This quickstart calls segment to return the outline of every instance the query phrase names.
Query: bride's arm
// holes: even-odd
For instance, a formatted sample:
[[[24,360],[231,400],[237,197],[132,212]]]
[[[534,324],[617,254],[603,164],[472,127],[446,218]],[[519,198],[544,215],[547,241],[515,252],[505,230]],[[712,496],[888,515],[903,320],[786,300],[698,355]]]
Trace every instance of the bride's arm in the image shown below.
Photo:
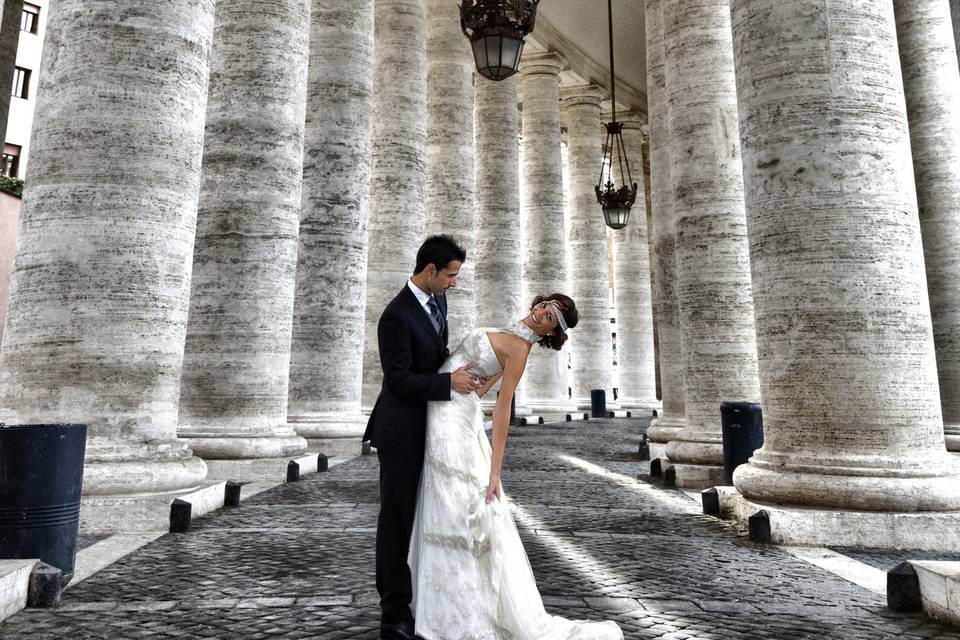
[[[525,368],[529,347],[524,341],[518,339],[508,340],[503,350],[504,364],[500,392],[497,398],[493,413],[492,456],[489,484],[486,499],[488,503],[494,498],[501,500],[500,479],[509,427],[512,400],[517,386]]]

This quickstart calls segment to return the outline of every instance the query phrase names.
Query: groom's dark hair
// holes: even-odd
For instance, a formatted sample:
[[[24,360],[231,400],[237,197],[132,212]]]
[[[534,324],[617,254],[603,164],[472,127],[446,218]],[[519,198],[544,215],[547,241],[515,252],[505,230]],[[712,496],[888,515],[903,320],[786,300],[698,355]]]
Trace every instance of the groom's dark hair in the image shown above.
[[[438,271],[442,270],[453,261],[466,262],[466,252],[450,235],[434,235],[426,239],[420,247],[417,254],[414,274],[420,273],[430,264],[434,264]]]

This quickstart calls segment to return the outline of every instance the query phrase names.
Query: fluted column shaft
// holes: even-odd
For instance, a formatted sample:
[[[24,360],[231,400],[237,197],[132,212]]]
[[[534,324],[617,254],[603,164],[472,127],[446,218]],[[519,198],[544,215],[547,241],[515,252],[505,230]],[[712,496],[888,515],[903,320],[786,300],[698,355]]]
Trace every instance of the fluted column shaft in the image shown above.
[[[522,115],[523,141],[522,170],[523,182],[523,300],[526,307],[535,296],[567,291],[560,125],[559,76],[563,63],[559,55],[548,53],[539,55],[526,55],[521,63],[519,89],[523,106]],[[565,412],[571,407],[568,397],[568,380],[565,354],[537,347],[531,351],[524,378],[528,407],[535,412]]]
[[[569,219],[567,234],[570,291],[580,313],[580,319],[571,348],[573,402],[580,408],[589,408],[591,404],[591,390],[605,390],[608,404],[613,404],[613,362],[609,296],[607,230],[595,193],[595,189],[603,148],[600,102],[604,92],[594,85],[566,89],[562,92],[564,121],[567,127]]]
[[[642,153],[642,141],[641,123],[636,116],[620,116],[623,126],[623,137],[632,180],[637,184],[638,194],[627,227],[621,230],[612,230],[613,252],[614,295],[617,320],[617,359],[619,374],[619,403],[623,408],[646,409],[660,408],[656,395],[656,363],[654,350],[650,261],[647,225],[645,184]],[[618,184],[625,184],[626,177],[618,174]]]
[[[88,423],[84,493],[89,496],[145,495],[191,488],[203,480],[207,468],[176,435],[178,395],[190,288],[190,273],[203,140],[203,124],[214,13],[213,0],[172,0],[162,6],[154,1],[62,0],[51,4],[32,140],[32,152],[13,268],[0,365],[2,404],[6,421],[24,423]],[[78,158],[110,159],[81,163]]]
[[[517,78],[513,77],[497,82],[487,80],[476,74],[474,81],[474,121],[476,188],[475,203],[476,245],[476,326],[498,327],[527,315],[527,302],[522,295],[522,256],[520,214],[519,155],[517,93]],[[524,394],[518,389],[516,404],[518,413],[527,413]],[[493,397],[485,401],[486,408],[492,408]]]
[[[960,254],[956,251],[960,243],[960,69],[954,62],[956,53],[948,0],[896,0],[894,4],[908,116],[927,279],[937,359],[938,374],[947,449],[960,451],[960,288]]]
[[[765,429],[765,444],[734,476],[735,485],[747,499],[786,504],[881,511],[960,509],[960,469],[945,450],[936,365],[893,6],[866,0],[835,0],[825,13],[821,0],[733,0],[732,17]]]
[[[684,347],[686,427],[667,448],[668,457],[676,464],[677,486],[689,488],[704,488],[724,483],[720,407],[723,401],[759,402],[760,394],[738,121],[729,0],[666,0],[664,5],[671,170],[676,217],[677,290]]]
[[[380,390],[382,377],[378,348],[377,325],[381,314],[389,301],[404,287],[415,266],[416,253],[424,238],[424,202],[426,127],[426,68],[427,0],[375,0],[374,91],[371,199],[364,349],[362,402],[365,410],[371,409]]]
[[[258,470],[236,471],[231,461],[285,458],[303,453],[307,445],[287,423],[288,382],[300,204],[310,7],[309,0],[218,0],[217,5],[201,187],[180,409],[180,434],[189,440],[196,453],[210,463],[211,477],[257,476]]]
[[[367,232],[370,186],[373,65],[373,0],[313,0],[312,13],[301,218],[291,353],[288,413],[299,434],[309,440],[313,446],[329,452],[339,443],[355,451],[364,427],[361,405],[364,323],[367,267]]]
[[[675,224],[667,115],[667,88],[665,72],[665,52],[663,10],[663,0],[646,0],[646,24],[648,95],[650,134],[651,176],[651,197],[653,228],[654,297],[656,308],[662,405],[662,413],[651,425],[647,433],[648,440],[653,444],[665,445],[681,431],[685,424],[684,357],[676,287]],[[654,452],[651,445],[651,458],[664,451]]]
[[[428,0],[427,63],[427,130],[425,206],[426,235],[441,233],[450,234],[466,250],[468,258],[461,267],[456,287],[448,299],[449,343],[454,347],[476,323],[475,272],[474,179],[474,61],[470,43],[460,29],[458,3],[447,0]],[[490,82],[478,76],[477,82]]]

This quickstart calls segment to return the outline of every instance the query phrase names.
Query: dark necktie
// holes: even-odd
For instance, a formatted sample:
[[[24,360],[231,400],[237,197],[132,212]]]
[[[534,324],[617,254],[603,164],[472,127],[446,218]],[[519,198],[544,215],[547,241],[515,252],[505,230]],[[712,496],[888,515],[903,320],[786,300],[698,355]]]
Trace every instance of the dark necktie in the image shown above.
[[[428,299],[427,305],[430,311],[430,317],[433,324],[438,335],[442,335],[442,332],[444,324],[444,319],[437,302],[435,298],[432,296]]]

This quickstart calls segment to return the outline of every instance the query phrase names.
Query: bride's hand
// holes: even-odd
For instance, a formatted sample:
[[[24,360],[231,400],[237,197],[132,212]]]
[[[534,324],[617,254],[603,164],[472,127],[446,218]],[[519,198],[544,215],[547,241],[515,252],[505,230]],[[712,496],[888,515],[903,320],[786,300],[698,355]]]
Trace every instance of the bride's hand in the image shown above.
[[[486,503],[490,504],[495,497],[498,502],[502,500],[500,479],[499,475],[495,475],[491,474],[486,496]]]

